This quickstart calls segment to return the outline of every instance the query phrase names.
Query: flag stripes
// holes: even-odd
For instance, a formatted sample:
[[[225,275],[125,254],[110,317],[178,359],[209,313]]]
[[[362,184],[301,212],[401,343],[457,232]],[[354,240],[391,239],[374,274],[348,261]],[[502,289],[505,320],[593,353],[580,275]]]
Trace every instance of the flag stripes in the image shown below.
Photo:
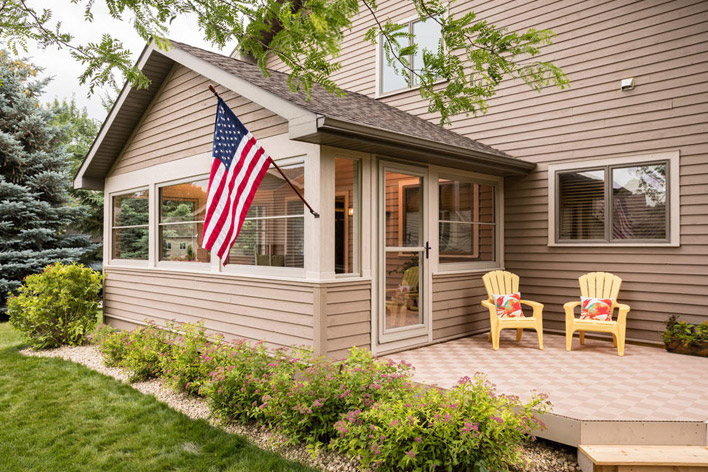
[[[214,134],[213,155],[207,201],[207,209],[202,240],[203,248],[215,251],[221,261],[225,265],[230,250],[239,234],[256,192],[272,161],[270,157],[220,97],[219,100]]]

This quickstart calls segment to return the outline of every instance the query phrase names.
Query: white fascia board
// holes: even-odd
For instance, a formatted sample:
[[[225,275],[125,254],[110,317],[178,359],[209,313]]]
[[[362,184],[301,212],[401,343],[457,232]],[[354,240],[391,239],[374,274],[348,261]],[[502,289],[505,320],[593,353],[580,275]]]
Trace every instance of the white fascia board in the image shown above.
[[[73,186],[78,189],[83,188],[88,188],[97,189],[94,187],[84,187],[86,179],[83,177],[86,170],[89,166],[97,150],[101,144],[129,93],[132,87],[127,80],[103,124],[86,157],[74,179]],[[139,69],[142,70],[151,54],[157,48],[152,40],[143,50],[136,64]],[[89,179],[87,180],[95,181],[95,179]],[[96,190],[102,190],[102,187]]]
[[[191,69],[253,102],[277,114],[290,121],[295,120],[301,121],[307,119],[316,120],[316,114],[309,111],[255,85],[185,51],[174,47],[168,51],[158,50],[159,53]]]

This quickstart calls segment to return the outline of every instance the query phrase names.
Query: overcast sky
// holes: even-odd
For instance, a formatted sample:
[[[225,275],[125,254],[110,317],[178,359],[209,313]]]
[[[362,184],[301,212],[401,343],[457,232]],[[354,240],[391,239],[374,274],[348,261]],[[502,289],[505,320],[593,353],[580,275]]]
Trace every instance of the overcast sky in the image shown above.
[[[61,20],[63,30],[69,32],[75,36],[77,43],[98,42],[104,32],[108,32],[115,38],[122,41],[125,48],[131,50],[134,63],[146,44],[134,30],[128,15],[121,21],[113,19],[109,14],[103,1],[97,0],[93,9],[94,19],[92,23],[86,22],[83,17],[83,6],[72,4],[71,0],[33,0],[28,2],[35,9],[49,8],[53,11],[52,25]],[[90,116],[102,122],[106,116],[106,112],[102,106],[99,94],[105,95],[107,91],[96,91],[91,97],[87,97],[88,87],[80,85],[78,78],[83,71],[83,66],[72,58],[67,50],[58,50],[54,48],[42,50],[31,44],[26,54],[34,64],[44,68],[43,76],[54,78],[46,88],[42,100],[48,102],[56,98],[60,99],[74,97],[79,107],[86,107]],[[182,42],[214,51],[219,50],[202,39],[202,33],[198,30],[196,20],[185,16],[175,21],[170,29],[170,37]],[[225,53],[230,53],[232,48],[227,48]]]

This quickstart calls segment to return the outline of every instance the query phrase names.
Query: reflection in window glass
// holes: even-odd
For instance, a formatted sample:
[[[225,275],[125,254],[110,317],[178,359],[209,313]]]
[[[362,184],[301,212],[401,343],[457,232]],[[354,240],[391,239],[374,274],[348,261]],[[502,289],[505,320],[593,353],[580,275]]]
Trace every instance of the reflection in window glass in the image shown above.
[[[412,56],[404,56],[412,70],[420,71],[423,66],[423,49],[435,53],[438,49],[440,40],[442,36],[440,24],[432,19],[428,19],[424,21],[414,21],[405,25],[402,31],[409,33],[412,37],[399,39],[399,44],[406,46],[414,44],[418,45],[416,54]],[[391,56],[393,65],[389,64],[384,47],[384,39],[380,37],[379,56],[381,73],[380,80],[380,93],[388,93],[409,88],[409,84],[414,87],[419,82],[416,75],[401,64],[395,57]]]
[[[149,194],[148,189],[127,194],[114,196],[112,200],[111,254],[113,259],[147,260],[149,247],[148,235],[149,231],[148,225],[149,219]]]
[[[385,177],[386,209],[386,247],[418,247],[423,245],[420,239],[421,214],[420,209],[420,189],[422,181],[422,177],[400,173],[386,172]]]
[[[613,239],[620,240],[644,240],[667,239],[667,210],[666,164],[612,168],[613,194],[613,213],[612,217]]]
[[[360,190],[359,177],[359,161],[345,158],[335,158],[335,273],[340,274],[358,272],[359,237],[358,228],[360,206],[359,201]]]
[[[559,238],[569,240],[600,240],[605,239],[605,170],[588,170],[586,171],[575,171],[558,173]]]
[[[228,260],[228,264],[253,265],[304,268],[304,205],[289,185],[276,170],[270,169],[262,181],[255,195],[241,231],[232,248]],[[299,164],[294,166],[281,168],[302,194],[304,194],[304,164]]]
[[[423,69],[423,51],[427,50],[432,53],[437,52],[441,37],[441,25],[432,19],[425,21],[420,21],[413,23],[412,28],[416,43],[418,47],[416,53],[412,59],[412,69],[417,72]],[[417,85],[419,82],[418,78],[414,73],[413,78],[413,84]]]
[[[203,223],[205,218],[208,184],[208,179],[198,181],[168,186],[160,188],[160,217],[159,222],[160,260],[190,262],[210,262],[210,252],[202,248]]]
[[[469,182],[446,179],[439,179],[439,262],[444,263],[486,261],[495,261],[495,190],[493,186]]]

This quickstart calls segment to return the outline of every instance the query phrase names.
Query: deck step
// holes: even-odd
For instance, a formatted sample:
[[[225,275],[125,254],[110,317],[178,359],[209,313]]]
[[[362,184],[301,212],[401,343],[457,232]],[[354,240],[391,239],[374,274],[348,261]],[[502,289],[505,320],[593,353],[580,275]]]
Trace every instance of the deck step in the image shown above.
[[[594,472],[687,472],[708,471],[708,447],[702,446],[617,445],[579,445],[578,450],[586,457],[584,472],[588,472],[588,468]]]

